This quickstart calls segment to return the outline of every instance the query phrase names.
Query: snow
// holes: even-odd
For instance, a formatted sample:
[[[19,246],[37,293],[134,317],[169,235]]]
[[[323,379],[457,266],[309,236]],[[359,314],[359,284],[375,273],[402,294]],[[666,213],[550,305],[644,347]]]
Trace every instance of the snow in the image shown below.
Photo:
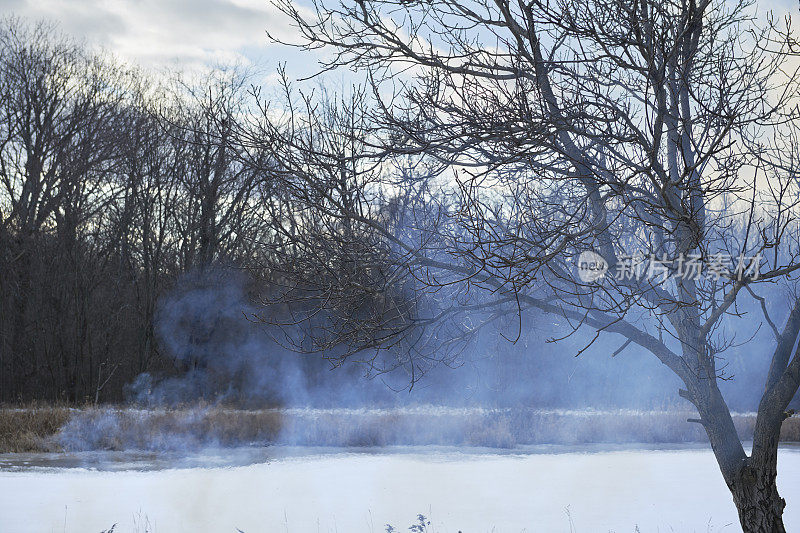
[[[542,453],[542,448],[501,453],[489,450],[424,448],[353,451],[341,450],[271,450],[268,462],[236,466],[125,470],[110,464],[108,469],[28,467],[0,471],[0,532],[100,532],[118,523],[115,533],[144,530],[147,522],[156,533],[220,531],[269,532],[382,532],[389,523],[405,532],[420,512],[430,517],[435,532],[621,532],[678,532],[739,531],[735,509],[710,451],[696,448],[644,450],[640,449],[583,452],[568,448],[564,453]],[[800,449],[787,447],[780,451],[779,487],[788,504],[785,515],[787,531],[800,530]],[[219,464],[219,457],[211,453],[207,465]],[[123,465],[137,467],[130,457],[122,457]],[[28,457],[28,464],[47,464]],[[102,460],[114,463],[113,456]]]

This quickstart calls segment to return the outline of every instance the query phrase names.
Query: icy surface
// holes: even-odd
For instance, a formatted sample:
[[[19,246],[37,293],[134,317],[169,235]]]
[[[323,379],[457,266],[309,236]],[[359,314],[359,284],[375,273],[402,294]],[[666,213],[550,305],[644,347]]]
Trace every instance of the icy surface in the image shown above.
[[[500,452],[485,450],[434,448],[395,448],[387,450],[329,450],[305,449],[219,450],[170,464],[171,459],[144,454],[74,455],[67,457],[36,455],[0,458],[0,532],[98,532],[117,524],[116,533],[147,530],[162,533],[218,531],[271,532],[383,532],[387,522],[404,532],[420,512],[430,517],[435,532],[624,532],[679,532],[738,531],[735,510],[710,452],[699,448],[645,450],[577,451],[573,448],[537,448]],[[788,447],[780,450],[779,487],[787,501],[786,530],[800,530],[800,449]]]

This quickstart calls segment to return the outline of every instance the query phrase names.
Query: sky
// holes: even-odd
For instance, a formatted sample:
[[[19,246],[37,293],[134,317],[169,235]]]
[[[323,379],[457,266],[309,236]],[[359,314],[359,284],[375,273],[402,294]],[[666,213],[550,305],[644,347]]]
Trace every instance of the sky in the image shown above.
[[[0,16],[14,15],[33,20],[43,19],[57,22],[64,32],[110,52],[122,59],[149,69],[177,68],[190,70],[198,67],[237,64],[266,73],[274,73],[280,61],[290,63],[287,68],[298,75],[308,75],[315,64],[308,55],[289,47],[269,42],[267,31],[279,39],[296,41],[296,33],[285,16],[266,0],[0,0]]]
[[[296,31],[285,16],[267,0],[0,0],[0,16],[13,14],[33,20],[46,19],[58,22],[63,31],[109,51],[121,58],[146,68],[159,69],[176,66],[182,70],[224,64],[239,64],[261,73],[266,78],[273,77],[279,63],[285,62],[290,77],[308,76],[316,70],[315,56],[270,41],[267,32],[282,40],[297,41]],[[799,16],[797,0],[758,0],[759,11],[763,13],[771,9],[781,16],[789,12]]]

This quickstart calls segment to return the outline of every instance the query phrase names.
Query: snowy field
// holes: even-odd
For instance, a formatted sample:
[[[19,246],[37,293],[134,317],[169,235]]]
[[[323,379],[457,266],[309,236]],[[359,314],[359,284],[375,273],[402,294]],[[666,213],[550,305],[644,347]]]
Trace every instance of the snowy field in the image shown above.
[[[618,449],[543,447],[499,451],[483,449],[414,447],[349,450],[278,448],[223,450],[178,459],[160,455],[91,452],[71,455],[0,455],[0,532],[100,532],[117,523],[116,533],[152,531],[157,533],[200,532],[342,532],[384,532],[386,522],[405,532],[420,512],[431,518],[431,532],[635,532],[697,532],[738,531],[735,510],[710,452],[698,447],[663,449]],[[788,503],[785,519],[788,531],[800,530],[800,447],[786,447],[781,450],[779,486]]]

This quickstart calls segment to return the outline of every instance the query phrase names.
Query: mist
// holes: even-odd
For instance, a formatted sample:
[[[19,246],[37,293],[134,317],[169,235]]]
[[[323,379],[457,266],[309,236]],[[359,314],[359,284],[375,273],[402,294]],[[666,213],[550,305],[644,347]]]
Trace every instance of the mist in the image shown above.
[[[608,336],[594,342],[588,350],[581,352],[592,337],[578,333],[560,342],[547,342],[569,331],[541,314],[527,313],[520,324],[521,334],[516,342],[507,341],[509,332],[492,327],[474,336],[453,362],[431,366],[413,385],[408,372],[401,367],[384,374],[361,362],[338,362],[326,353],[301,353],[284,343],[285,332],[254,318],[264,311],[258,307],[254,283],[242,270],[220,267],[197,270],[182,277],[160,303],[156,317],[156,330],[162,347],[175,367],[164,374],[143,373],[126,387],[127,402],[139,406],[173,406],[198,402],[243,407],[385,407],[432,404],[454,406],[584,409],[686,409],[691,407],[678,397],[679,380],[646,351],[630,347],[613,356],[622,343]],[[754,338],[745,349],[733,347],[723,356],[726,379],[721,386],[732,409],[742,412],[755,411],[760,394],[754,384],[762,382],[768,369],[769,331],[752,317],[757,311],[754,304],[732,327],[739,327],[741,336]],[[773,308],[780,313],[781,299],[777,296],[769,299]],[[400,357],[389,352],[386,357]]]

